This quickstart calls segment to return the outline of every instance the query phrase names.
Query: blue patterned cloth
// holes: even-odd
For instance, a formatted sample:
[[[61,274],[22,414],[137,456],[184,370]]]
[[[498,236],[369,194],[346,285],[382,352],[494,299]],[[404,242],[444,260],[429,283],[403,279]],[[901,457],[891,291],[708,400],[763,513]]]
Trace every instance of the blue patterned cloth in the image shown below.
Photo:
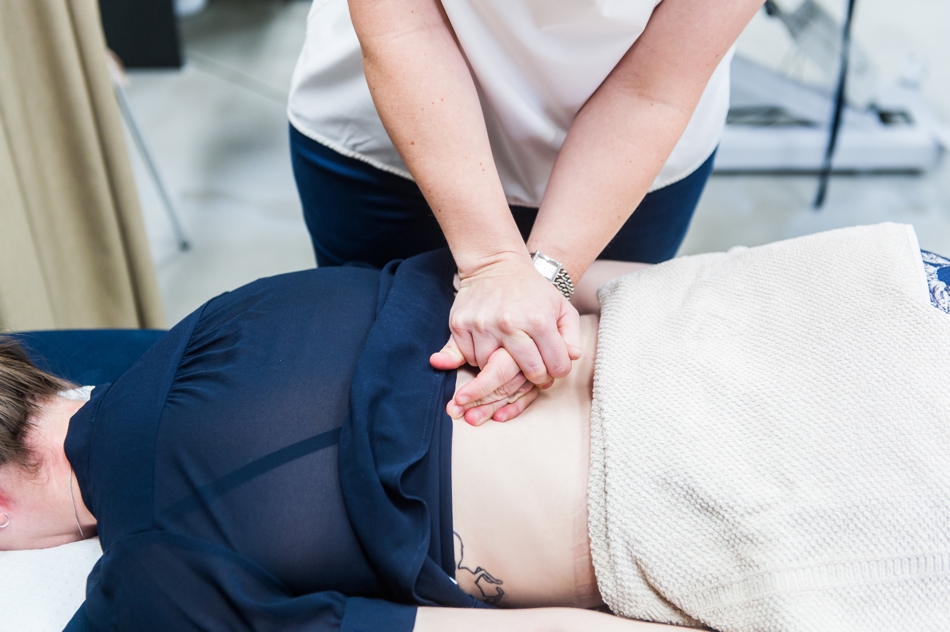
[[[921,250],[922,258],[930,292],[931,303],[938,309],[950,315],[950,259],[927,251]]]

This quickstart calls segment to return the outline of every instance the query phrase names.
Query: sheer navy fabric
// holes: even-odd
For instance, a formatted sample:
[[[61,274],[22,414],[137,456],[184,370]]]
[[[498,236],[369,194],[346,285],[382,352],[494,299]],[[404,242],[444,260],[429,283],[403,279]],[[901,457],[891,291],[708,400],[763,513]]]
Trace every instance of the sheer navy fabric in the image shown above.
[[[92,400],[72,418],[65,446],[87,505],[97,517],[104,554],[89,578],[86,602],[67,629],[124,630],[412,630],[416,604],[475,606],[449,579],[453,571],[450,463],[451,425],[443,409],[454,388],[454,375],[432,371],[425,359],[446,341],[453,268],[447,251],[419,256],[381,272],[351,267],[313,270],[261,280],[211,301],[176,326],[115,383],[95,389]]]
[[[455,267],[447,248],[408,259],[392,275],[393,263],[384,268],[381,285],[393,283],[369,336],[355,372],[351,394],[351,408],[349,422],[343,426],[340,447],[340,478],[350,516],[367,516],[367,520],[354,520],[354,529],[397,601],[429,605],[484,608],[483,604],[459,590],[449,578],[454,576],[454,554],[451,524],[451,422],[444,410],[454,391],[455,375],[433,371],[427,357],[442,347],[449,336],[448,315],[455,296],[452,283]],[[393,556],[390,549],[398,543],[401,553]]]

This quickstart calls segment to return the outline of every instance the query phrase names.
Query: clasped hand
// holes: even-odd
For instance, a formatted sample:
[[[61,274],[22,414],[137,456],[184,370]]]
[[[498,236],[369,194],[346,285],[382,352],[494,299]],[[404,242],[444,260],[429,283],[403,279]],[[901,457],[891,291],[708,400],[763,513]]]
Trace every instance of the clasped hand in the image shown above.
[[[450,314],[451,337],[441,351],[431,356],[430,362],[435,369],[453,370],[467,363],[480,369],[478,376],[459,390],[446,409],[454,419],[464,415],[469,424],[478,425],[491,418],[497,421],[507,421],[517,416],[536,398],[539,391],[570,372],[572,364],[581,354],[579,314],[554,286],[537,273],[529,258],[513,253],[460,277],[459,289]]]

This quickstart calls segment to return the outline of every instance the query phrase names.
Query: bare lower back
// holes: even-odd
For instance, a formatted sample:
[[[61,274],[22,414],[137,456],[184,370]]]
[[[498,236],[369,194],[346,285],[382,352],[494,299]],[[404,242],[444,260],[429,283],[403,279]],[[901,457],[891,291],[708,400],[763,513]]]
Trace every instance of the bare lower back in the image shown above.
[[[582,317],[584,353],[569,375],[540,396],[521,416],[507,423],[489,422],[475,429],[462,420],[454,421],[452,448],[453,510],[456,552],[456,577],[462,589],[480,599],[505,607],[551,606],[555,605],[591,607],[601,604],[590,556],[587,517],[587,489],[589,462],[589,429],[598,319],[595,315]],[[457,389],[472,377],[471,372],[459,371]]]

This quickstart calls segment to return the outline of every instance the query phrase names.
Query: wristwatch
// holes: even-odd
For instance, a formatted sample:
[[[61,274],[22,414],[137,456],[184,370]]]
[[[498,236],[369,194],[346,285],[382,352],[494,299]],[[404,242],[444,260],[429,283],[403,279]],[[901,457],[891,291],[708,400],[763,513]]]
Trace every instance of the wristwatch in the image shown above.
[[[564,295],[567,300],[571,300],[574,293],[574,285],[567,271],[561,263],[545,255],[537,250],[532,256],[532,261],[536,269]]]

